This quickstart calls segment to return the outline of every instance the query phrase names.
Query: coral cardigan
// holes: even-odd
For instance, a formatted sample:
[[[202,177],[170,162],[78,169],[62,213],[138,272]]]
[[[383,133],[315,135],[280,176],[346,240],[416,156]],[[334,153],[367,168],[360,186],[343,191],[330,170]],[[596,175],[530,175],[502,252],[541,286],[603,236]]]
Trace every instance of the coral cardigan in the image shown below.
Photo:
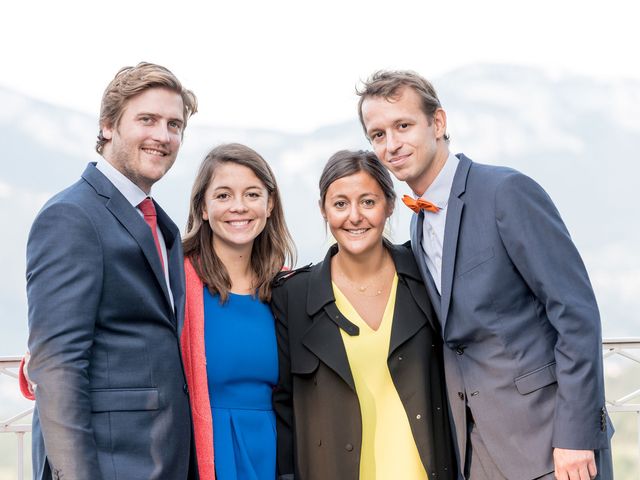
[[[186,257],[184,261],[186,288],[185,317],[180,340],[184,367],[188,387],[194,430],[196,453],[200,480],[215,480],[213,434],[213,424],[208,387],[204,337],[204,312],[203,283],[198,276],[190,260]]]

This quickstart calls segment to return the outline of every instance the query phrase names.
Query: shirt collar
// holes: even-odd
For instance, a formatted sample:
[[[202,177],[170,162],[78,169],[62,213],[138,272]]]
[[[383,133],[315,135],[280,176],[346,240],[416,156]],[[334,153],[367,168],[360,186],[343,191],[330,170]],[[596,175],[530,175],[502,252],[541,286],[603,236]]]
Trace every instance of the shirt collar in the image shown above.
[[[104,158],[100,157],[97,161],[96,168],[107,177],[110,182],[114,185],[132,206],[136,207],[147,197],[151,195],[148,195]]]
[[[427,200],[441,208],[445,208],[447,205],[459,160],[456,156],[450,153],[442,169],[432,183],[420,198]]]

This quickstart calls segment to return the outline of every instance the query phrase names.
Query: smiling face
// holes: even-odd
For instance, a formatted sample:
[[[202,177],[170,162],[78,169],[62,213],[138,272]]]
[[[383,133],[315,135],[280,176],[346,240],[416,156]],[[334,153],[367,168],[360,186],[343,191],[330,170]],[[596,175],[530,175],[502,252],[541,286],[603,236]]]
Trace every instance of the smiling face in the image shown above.
[[[205,201],[202,214],[202,219],[208,222],[213,232],[213,248],[219,255],[222,249],[241,251],[250,251],[256,238],[264,229],[273,207],[273,203],[266,187],[251,169],[243,165],[230,162],[222,162],[215,167],[205,194]]]
[[[174,163],[179,150],[184,122],[183,117],[183,102],[180,94],[165,88],[151,88],[128,100],[118,126],[102,126],[102,133],[107,142],[104,147],[103,154],[106,160],[110,163],[146,193],[148,193],[154,183],[164,176]]]
[[[326,220],[332,234],[338,243],[340,251],[355,256],[366,254],[377,248],[382,247],[382,240],[386,219],[392,214],[393,208],[389,205],[379,184],[370,174],[361,171],[354,174],[336,180],[328,187],[324,203],[321,207],[322,213]]]
[[[368,137],[378,158],[398,180],[405,181],[416,194],[422,195],[433,181],[444,165],[448,156],[448,147],[444,137],[446,130],[446,113],[440,108],[436,109],[433,118],[429,119],[422,109],[421,99],[417,92],[410,87],[405,86],[400,89],[394,97],[389,99],[378,96],[366,97],[362,105],[362,116]]]

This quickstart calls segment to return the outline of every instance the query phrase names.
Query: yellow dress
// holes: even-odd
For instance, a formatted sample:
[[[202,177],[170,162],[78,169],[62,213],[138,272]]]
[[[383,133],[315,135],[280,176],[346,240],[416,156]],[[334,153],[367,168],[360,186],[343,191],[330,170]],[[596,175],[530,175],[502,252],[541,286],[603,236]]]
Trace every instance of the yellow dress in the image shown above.
[[[419,455],[411,430],[406,412],[391,378],[387,362],[393,319],[398,279],[395,275],[382,321],[377,331],[372,329],[360,316],[337,286],[333,283],[333,290],[337,306],[341,313],[361,329],[359,335],[351,336],[340,330],[354,380],[362,417],[362,443],[360,463],[360,480],[424,480],[428,477]]]

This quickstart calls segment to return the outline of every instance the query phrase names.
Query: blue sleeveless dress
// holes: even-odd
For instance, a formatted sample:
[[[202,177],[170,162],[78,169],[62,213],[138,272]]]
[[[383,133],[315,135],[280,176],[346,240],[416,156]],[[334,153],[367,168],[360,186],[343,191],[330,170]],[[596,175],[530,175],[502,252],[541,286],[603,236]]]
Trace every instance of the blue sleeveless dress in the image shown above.
[[[272,407],[272,390],[278,379],[278,363],[274,319],[268,306],[250,295],[231,294],[226,304],[220,304],[218,295],[212,296],[205,286],[204,291],[205,338],[208,384],[213,421],[215,467],[217,480],[274,480],[276,476],[276,434],[275,417]]]

